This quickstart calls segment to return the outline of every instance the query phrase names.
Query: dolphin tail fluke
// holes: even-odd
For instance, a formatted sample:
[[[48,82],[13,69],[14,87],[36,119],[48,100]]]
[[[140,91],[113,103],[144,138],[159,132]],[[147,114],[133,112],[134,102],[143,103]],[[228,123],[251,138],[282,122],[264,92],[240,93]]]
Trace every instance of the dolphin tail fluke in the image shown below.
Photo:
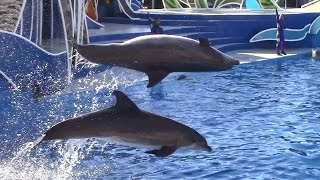
[[[170,72],[163,71],[159,70],[155,71],[151,71],[145,72],[148,76],[149,78],[149,82],[147,86],[147,88],[152,87],[157,84],[165,78]]]
[[[146,151],[146,153],[151,154],[153,154],[158,157],[165,157],[170,155],[176,151],[177,147],[175,146],[163,146],[159,149],[154,150]]]
[[[79,44],[77,43],[77,39],[78,38],[74,37],[73,38],[68,40],[68,42],[72,44],[72,46],[74,49],[78,49]]]
[[[43,141],[46,135],[47,134],[43,134],[43,135],[36,139],[33,143],[31,149],[35,148],[35,147]]]
[[[72,39],[72,45],[74,49],[78,49],[78,44],[76,40],[77,39]]]

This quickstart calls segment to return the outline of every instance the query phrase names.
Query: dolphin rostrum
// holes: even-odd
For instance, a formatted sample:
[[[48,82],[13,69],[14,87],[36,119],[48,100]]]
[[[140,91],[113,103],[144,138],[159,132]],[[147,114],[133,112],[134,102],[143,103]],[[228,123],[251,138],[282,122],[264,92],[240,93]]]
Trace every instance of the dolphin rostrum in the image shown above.
[[[210,152],[212,150],[210,146],[207,145],[206,139],[196,131],[189,127],[170,119],[139,109],[126,95],[119,91],[115,91],[113,93],[116,97],[116,105],[112,107],[101,110],[70,119],[57,124],[44,133],[45,134],[34,143],[36,145],[43,141],[49,140],[66,139],[77,139],[94,137],[100,139],[116,139],[125,144],[132,144],[145,146],[160,147],[159,149],[155,149],[145,152],[147,153],[162,157],[167,156],[175,152],[177,148],[191,146],[197,149],[205,150]]]
[[[199,41],[184,37],[172,35],[145,35],[120,43],[113,43],[101,45],[95,45],[91,44],[87,45],[78,45],[74,40],[74,46],[83,57],[90,61],[95,63],[122,67],[140,71],[146,73],[149,78],[149,83],[147,87],[151,87],[155,85],[167,76],[170,72],[193,72],[216,71],[221,71],[229,69],[233,67],[233,65],[238,65],[239,61],[211,47],[207,38],[199,38]]]

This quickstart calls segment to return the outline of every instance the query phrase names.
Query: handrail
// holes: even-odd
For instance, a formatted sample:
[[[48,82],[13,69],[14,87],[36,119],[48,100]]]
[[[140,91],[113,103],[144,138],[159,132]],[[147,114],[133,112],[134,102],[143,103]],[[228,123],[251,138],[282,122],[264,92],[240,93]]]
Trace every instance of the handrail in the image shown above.
[[[18,18],[17,23],[13,32],[16,33],[18,32],[16,32],[20,23],[22,24],[22,21],[21,21],[23,17],[24,7],[25,9],[26,0],[23,0],[23,1],[20,13]]]
[[[71,73],[72,64],[71,66],[72,62],[70,60],[69,49],[67,35],[65,20],[63,17],[64,16],[61,1],[58,1],[58,3],[60,14],[61,16],[64,34],[66,50],[67,54],[67,62],[68,68],[67,66],[68,76],[68,83],[72,82],[71,81],[72,71]]]
[[[9,84],[13,86],[14,90],[18,90],[19,89],[17,85],[2,71],[0,69],[0,73],[9,83]]]
[[[282,10],[284,9],[280,7],[275,0],[270,0],[271,3],[278,9]],[[285,1],[286,1],[287,0],[285,0]],[[286,7],[285,8],[286,10]]]
[[[315,0],[311,1],[301,6],[301,8],[304,8],[311,5],[320,1],[320,0]]]

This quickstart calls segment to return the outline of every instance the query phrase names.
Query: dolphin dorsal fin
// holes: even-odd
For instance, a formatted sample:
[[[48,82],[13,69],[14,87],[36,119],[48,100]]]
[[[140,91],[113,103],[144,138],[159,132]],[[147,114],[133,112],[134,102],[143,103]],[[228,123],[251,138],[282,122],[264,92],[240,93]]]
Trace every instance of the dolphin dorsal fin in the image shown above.
[[[116,96],[116,103],[115,107],[118,108],[129,110],[140,110],[133,101],[126,96],[123,92],[115,90],[112,94]]]
[[[199,45],[202,47],[210,47],[210,44],[208,39],[206,38],[200,37],[199,40]]]

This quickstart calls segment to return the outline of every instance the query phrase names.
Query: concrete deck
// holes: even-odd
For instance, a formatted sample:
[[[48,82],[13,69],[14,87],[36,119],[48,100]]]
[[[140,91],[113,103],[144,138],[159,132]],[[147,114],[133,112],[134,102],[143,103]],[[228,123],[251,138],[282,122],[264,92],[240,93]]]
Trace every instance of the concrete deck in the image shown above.
[[[150,27],[149,22],[145,22],[147,23],[144,25],[125,24],[107,23],[101,23],[106,26],[104,28],[96,29],[89,29],[89,34],[90,36],[95,35],[109,35],[118,34],[137,33],[150,33]],[[165,30],[163,31],[173,29],[183,28],[183,26],[175,27],[169,26],[165,26],[167,27],[161,27]]]
[[[98,29],[89,29],[89,36],[98,35],[107,35],[120,34],[135,33],[139,32],[140,33],[146,32],[150,32],[150,28],[148,24],[144,25],[136,25],[120,24],[108,23],[104,23],[102,24],[106,27]]]
[[[311,49],[305,48],[302,48],[298,49],[287,49],[286,51],[287,55],[283,56],[277,56],[275,48],[274,50],[268,49],[245,49],[227,52],[226,54],[230,55],[230,56],[235,58],[239,60],[241,64],[242,63],[248,63],[254,61],[259,61],[277,58],[293,56],[298,54],[305,53],[310,51],[310,57],[311,55]]]

